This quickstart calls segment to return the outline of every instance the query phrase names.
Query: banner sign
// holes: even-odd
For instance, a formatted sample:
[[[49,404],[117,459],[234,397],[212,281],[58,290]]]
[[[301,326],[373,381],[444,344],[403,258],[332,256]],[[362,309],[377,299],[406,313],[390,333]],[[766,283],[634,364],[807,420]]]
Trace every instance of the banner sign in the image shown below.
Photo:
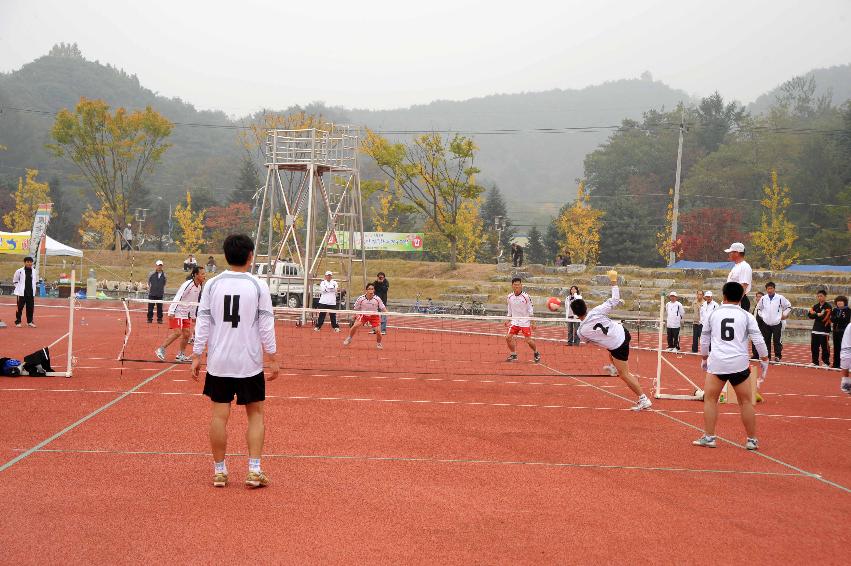
[[[0,253],[5,254],[12,254],[25,256],[29,254],[30,244],[30,235],[28,234],[24,235],[5,232],[0,232]]]
[[[420,252],[424,251],[424,242],[423,233],[368,232],[364,232],[364,250],[371,251],[388,251],[411,252]],[[329,247],[336,247],[347,248],[349,236],[348,232],[341,232],[339,233],[332,233],[333,238],[329,238]],[[355,249],[360,248],[360,234],[355,232]]]
[[[30,255],[35,258],[38,254],[41,242],[46,232],[46,229],[49,222],[52,210],[52,203],[39,204],[35,215],[33,227],[31,231],[30,250]]]

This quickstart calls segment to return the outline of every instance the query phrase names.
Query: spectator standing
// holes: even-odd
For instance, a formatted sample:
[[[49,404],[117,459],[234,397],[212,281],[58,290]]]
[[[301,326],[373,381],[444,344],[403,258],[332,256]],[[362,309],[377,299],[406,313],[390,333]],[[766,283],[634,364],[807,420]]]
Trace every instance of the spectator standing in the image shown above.
[[[122,233],[122,242],[121,249],[123,250],[132,251],[133,235],[131,224],[127,224]]]
[[[762,320],[762,330],[770,359],[772,355],[772,345],[774,350],[774,361],[779,362],[782,358],[782,335],[783,323],[788,317],[792,309],[791,303],[782,295],[776,293],[776,286],[774,282],[769,282],[765,285],[766,293],[757,303],[756,312],[758,321]]]
[[[517,267],[521,267],[523,266],[524,258],[524,247],[519,244],[517,245],[518,263]]]
[[[382,301],[385,307],[385,311],[388,304],[389,282],[384,272],[378,272],[376,277],[377,277],[373,284],[375,289],[375,293]],[[382,334],[386,334],[387,322],[387,314],[380,315],[380,331]],[[376,331],[373,328],[373,333]]]
[[[32,257],[28,256],[24,258],[24,266],[20,268],[14,273],[13,278],[14,289],[13,293],[17,298],[17,304],[15,326],[19,328],[22,326],[22,311],[26,310],[27,325],[35,329],[34,318],[34,295],[35,285],[38,280],[38,270],[33,266],[34,262]]]
[[[209,274],[218,272],[217,271],[217,265],[214,257],[213,256],[209,256],[208,261],[205,267],[205,271]]]
[[[333,278],[333,273],[326,270],[324,279],[320,283],[320,295],[318,303],[320,309],[337,309],[337,301],[338,284]],[[336,313],[331,311],[330,316],[331,325],[334,332],[340,332]],[[323,311],[319,315],[314,331],[319,332],[324,322],[327,313]]]
[[[567,297],[560,304],[565,307],[567,320],[568,332],[568,346],[578,345],[580,341],[577,331],[581,321],[571,308],[572,303],[577,300],[583,299],[577,286],[571,286]]]
[[[701,290],[697,290],[694,303],[692,306],[693,337],[692,344],[692,353],[697,353],[699,350],[699,343],[702,330],[701,315],[701,309],[704,303],[704,292]]]
[[[512,266],[517,268],[518,264],[518,246],[516,243],[512,243],[511,246],[511,250]]]
[[[833,338],[833,368],[841,368],[842,344],[843,336],[851,318],[851,310],[848,305],[848,296],[841,295],[836,297],[830,318],[831,322]]]
[[[672,351],[680,351],[679,339],[679,335],[682,323],[685,313],[682,305],[678,300],[678,294],[674,291],[669,292],[669,301],[666,306],[666,324],[668,349]]]
[[[167,281],[167,277],[163,270],[163,263],[160,259],[155,262],[155,270],[149,274],[148,281],[148,297],[149,301],[161,301],[156,303],[152,302],[148,302],[147,322],[152,324],[155,304],[157,312],[157,324],[163,324],[163,303],[161,302],[164,298],[165,289]]]
[[[708,319],[712,312],[719,307],[719,304],[713,300],[713,295],[712,291],[705,291],[704,296],[704,303],[701,307],[700,312],[700,319],[702,327],[706,328],[708,321]]]
[[[745,260],[745,246],[740,242],[735,242],[727,249],[723,251],[728,254],[729,258],[734,264],[727,278],[727,282],[736,282],[741,284],[744,289],[744,295],[739,306],[750,313],[751,306],[748,294],[752,286],[752,268]]]
[[[811,335],[811,343],[812,365],[819,366],[819,352],[821,352],[821,359],[826,366],[830,365],[829,339],[830,333],[830,329],[831,305],[826,302],[826,291],[822,289],[817,292],[818,302],[809,310],[808,317],[814,320]]]

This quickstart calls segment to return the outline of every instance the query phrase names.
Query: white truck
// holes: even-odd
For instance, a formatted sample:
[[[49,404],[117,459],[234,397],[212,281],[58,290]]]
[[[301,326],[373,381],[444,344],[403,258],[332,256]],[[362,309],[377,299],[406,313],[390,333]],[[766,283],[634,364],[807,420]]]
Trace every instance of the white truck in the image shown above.
[[[304,272],[301,266],[291,262],[279,261],[274,264],[274,272],[268,279],[269,263],[258,263],[254,268],[254,274],[268,283],[270,289],[273,306],[284,305],[291,308],[298,308],[302,306],[304,291]],[[320,294],[320,286],[317,281],[312,287],[312,297],[315,304]],[[338,305],[345,301],[345,290],[338,294]]]

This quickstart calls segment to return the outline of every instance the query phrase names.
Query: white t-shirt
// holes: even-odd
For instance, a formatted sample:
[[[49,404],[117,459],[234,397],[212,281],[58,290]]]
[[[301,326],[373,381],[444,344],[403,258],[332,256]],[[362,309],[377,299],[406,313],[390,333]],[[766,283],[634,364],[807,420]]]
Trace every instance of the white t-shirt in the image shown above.
[[[700,324],[706,327],[709,315],[716,309],[720,306],[716,301],[712,300],[708,302],[704,301],[703,305],[701,305],[700,312]]]
[[[583,298],[579,293],[575,295],[569,295],[564,299],[565,307],[566,318],[571,321],[578,321],[578,319],[572,310],[570,306],[573,301]]]
[[[319,304],[329,306],[335,306],[337,302],[337,295],[338,283],[333,279],[330,281],[323,279],[320,283],[320,293]]]
[[[178,290],[168,309],[168,315],[180,319],[193,319],[197,317],[198,308],[197,304],[201,295],[202,286],[196,285],[193,278],[184,282]]]
[[[577,334],[582,341],[593,343],[609,350],[614,350],[621,346],[625,339],[624,329],[620,323],[611,320],[608,315],[614,308],[620,304],[619,291],[618,286],[612,286],[612,296],[600,305],[589,311],[577,330]]]
[[[844,331],[840,349],[840,369],[851,369],[851,324],[849,324]]]
[[[757,312],[762,319],[764,323],[770,326],[774,326],[781,323],[783,313],[792,308],[791,304],[784,296],[775,293],[773,298],[766,294],[760,300],[756,308]]]
[[[354,310],[366,312],[372,312],[387,311],[386,307],[380,297],[374,295],[371,299],[367,299],[365,294],[358,297],[352,309]]]
[[[680,328],[685,312],[683,305],[678,301],[669,301],[666,306],[666,310],[667,314],[666,323],[667,328]]]
[[[263,371],[263,351],[273,355],[276,351],[273,313],[270,292],[265,282],[248,273],[226,270],[207,284],[201,299],[192,354],[201,355],[207,347],[207,369],[210,374],[219,377],[245,378],[257,375]]]
[[[746,295],[748,294],[752,286],[752,267],[744,260],[734,265],[727,278],[727,282],[737,282],[746,287]]]
[[[741,309],[738,305],[722,304],[709,315],[708,323],[703,328],[701,338],[701,355],[709,355],[708,362],[708,372],[717,375],[722,375],[735,373],[743,371],[748,367],[751,353],[747,343],[749,337],[761,358],[769,355],[755,316]]]
[[[533,307],[531,297],[524,291],[518,295],[513,292],[508,295],[507,300],[507,316],[511,318],[510,326],[524,327],[528,327],[532,324],[529,319],[533,314]]]

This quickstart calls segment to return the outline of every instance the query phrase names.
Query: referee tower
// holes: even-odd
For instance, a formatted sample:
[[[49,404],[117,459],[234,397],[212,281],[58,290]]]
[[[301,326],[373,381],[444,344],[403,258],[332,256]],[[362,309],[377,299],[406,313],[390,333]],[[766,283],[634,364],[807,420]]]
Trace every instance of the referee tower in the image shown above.
[[[336,279],[348,299],[355,277],[366,279],[361,192],[358,159],[360,131],[354,126],[329,124],[320,128],[290,130],[276,129],[266,131],[265,152],[266,181],[259,193],[260,210],[257,227],[257,264],[268,263],[264,273],[268,283],[283,289],[292,288],[296,292],[288,293],[287,305],[291,307],[312,306],[314,294],[313,289],[326,270],[334,271]],[[292,268],[291,263],[299,268],[297,272]]]

